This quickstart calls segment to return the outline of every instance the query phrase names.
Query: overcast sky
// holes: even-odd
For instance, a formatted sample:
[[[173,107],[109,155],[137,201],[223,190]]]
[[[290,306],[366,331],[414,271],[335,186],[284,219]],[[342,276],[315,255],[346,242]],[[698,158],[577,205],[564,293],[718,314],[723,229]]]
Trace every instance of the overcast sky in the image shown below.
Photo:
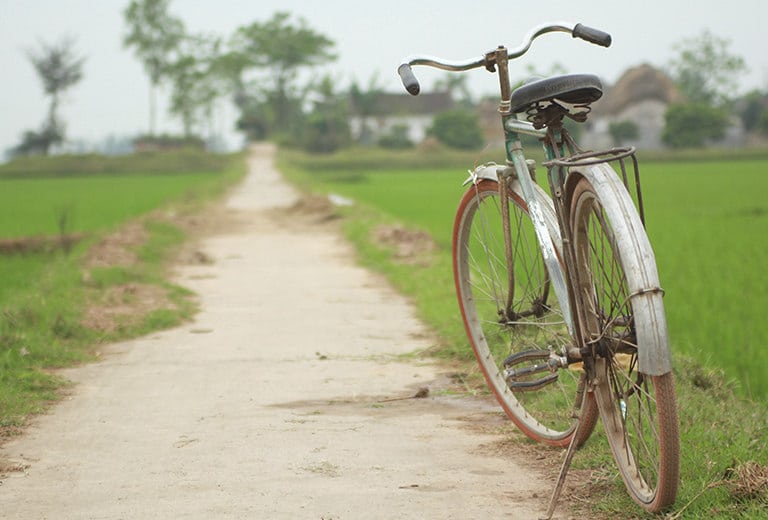
[[[615,44],[607,50],[558,33],[538,40],[524,59],[510,66],[514,76],[524,77],[526,65],[533,64],[542,72],[558,61],[569,72],[593,72],[612,84],[626,68],[644,63],[665,66],[675,54],[674,44],[699,35],[706,29],[731,42],[730,51],[744,58],[750,71],[742,77],[742,92],[755,88],[768,89],[768,36],[765,26],[768,15],[767,0],[641,0],[634,2],[618,0],[550,0],[546,1],[488,0],[472,1],[438,0],[172,0],[171,12],[183,19],[189,31],[230,36],[238,26],[269,19],[277,9],[305,18],[310,27],[335,41],[338,61],[321,70],[339,79],[338,89],[346,89],[354,79],[365,86],[376,73],[380,87],[395,92],[401,88],[394,70],[403,58],[412,54],[426,54],[461,60],[478,57],[501,43],[513,48],[531,27],[550,21],[580,22],[611,32]],[[23,130],[40,128],[48,106],[39,80],[25,53],[43,41],[52,43],[66,36],[75,36],[77,52],[86,57],[83,80],[68,92],[60,110],[70,139],[99,140],[107,136],[133,136],[148,130],[148,81],[139,61],[121,45],[125,30],[123,11],[129,0],[0,0],[0,118],[0,153],[17,143]],[[483,71],[468,72],[471,86],[479,94],[492,93],[496,78]],[[159,132],[177,132],[180,126],[167,115],[167,105],[159,107]],[[236,113],[226,104],[219,108],[217,127],[227,132]],[[425,68],[415,69],[426,89],[445,72],[427,73]]]

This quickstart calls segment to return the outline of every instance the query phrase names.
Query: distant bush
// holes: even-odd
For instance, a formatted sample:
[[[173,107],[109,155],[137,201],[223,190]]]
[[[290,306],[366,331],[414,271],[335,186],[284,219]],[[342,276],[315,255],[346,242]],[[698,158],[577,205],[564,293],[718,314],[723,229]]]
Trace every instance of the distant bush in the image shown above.
[[[669,107],[665,115],[665,127],[662,137],[663,142],[673,148],[696,148],[705,146],[709,141],[723,138],[728,122],[728,115],[724,110],[704,104],[677,104]]]
[[[205,142],[201,137],[195,136],[184,136],[164,135],[154,136],[144,135],[133,140],[134,150],[138,153],[187,149],[206,150]]]
[[[757,128],[763,135],[768,135],[768,111],[764,111],[761,115],[757,123]]]
[[[0,166],[0,177],[40,177],[115,174],[153,173],[164,174],[202,172],[217,172],[226,170],[238,154],[215,154],[196,149],[186,149],[177,151],[151,152],[119,156],[107,156],[98,154],[21,157]]]
[[[409,137],[408,132],[408,125],[394,125],[389,131],[388,133],[379,138],[378,145],[387,149],[405,149],[412,148],[414,144]]]
[[[464,150],[475,150],[481,148],[484,142],[483,136],[479,123],[479,117],[473,112],[463,109],[456,109],[443,112],[436,116],[428,133],[449,147]]]
[[[639,138],[639,127],[635,122],[628,120],[623,121],[613,122],[609,124],[609,134],[611,135],[614,145],[620,146],[625,142]]]
[[[314,153],[321,153],[325,154],[334,152],[349,145],[351,141],[349,124],[343,114],[337,113],[313,113],[308,116],[306,124],[305,135],[303,141],[303,146],[306,151]]]

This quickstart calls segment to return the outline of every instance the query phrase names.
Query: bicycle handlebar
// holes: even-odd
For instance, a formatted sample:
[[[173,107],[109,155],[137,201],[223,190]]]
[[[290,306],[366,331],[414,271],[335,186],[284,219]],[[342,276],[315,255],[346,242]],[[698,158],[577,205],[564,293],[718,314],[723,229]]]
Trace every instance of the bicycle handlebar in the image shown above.
[[[523,40],[520,46],[508,51],[508,59],[516,59],[528,51],[534,39],[549,32],[564,32],[569,33],[575,38],[579,38],[591,43],[605,47],[609,47],[612,41],[611,35],[600,30],[585,26],[581,23],[575,24],[564,22],[543,25],[533,29]],[[485,56],[462,61],[449,61],[429,56],[416,56],[410,58],[399,66],[397,71],[406,90],[413,95],[418,95],[420,91],[420,85],[412,70],[412,66],[417,65],[430,66],[444,70],[457,72],[469,70],[485,66],[487,61]]]

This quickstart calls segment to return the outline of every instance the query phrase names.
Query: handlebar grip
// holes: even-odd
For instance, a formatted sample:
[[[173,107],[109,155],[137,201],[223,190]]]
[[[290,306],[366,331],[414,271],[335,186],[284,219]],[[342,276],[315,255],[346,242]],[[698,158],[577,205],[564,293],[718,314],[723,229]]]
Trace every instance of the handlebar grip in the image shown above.
[[[591,43],[605,47],[609,47],[612,43],[612,39],[611,35],[600,30],[585,26],[582,23],[576,24],[572,32],[572,37],[582,39]]]
[[[403,63],[398,67],[397,71],[399,75],[406,90],[412,95],[418,95],[420,91],[420,86],[418,81],[413,73],[411,66],[407,63]]]

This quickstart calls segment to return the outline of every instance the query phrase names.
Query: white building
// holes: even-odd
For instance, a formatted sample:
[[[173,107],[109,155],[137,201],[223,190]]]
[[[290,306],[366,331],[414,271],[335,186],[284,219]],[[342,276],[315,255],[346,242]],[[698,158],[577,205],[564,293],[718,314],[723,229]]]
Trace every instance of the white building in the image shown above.
[[[446,110],[452,109],[454,105],[449,92],[436,92],[434,93],[422,93],[418,95],[382,93],[377,96],[373,105],[368,109],[366,114],[358,107],[352,106],[350,125],[353,139],[363,143],[375,143],[381,136],[389,134],[395,126],[404,126],[407,130],[408,137],[414,143],[418,143],[424,140],[428,129],[432,124],[435,115]]]

